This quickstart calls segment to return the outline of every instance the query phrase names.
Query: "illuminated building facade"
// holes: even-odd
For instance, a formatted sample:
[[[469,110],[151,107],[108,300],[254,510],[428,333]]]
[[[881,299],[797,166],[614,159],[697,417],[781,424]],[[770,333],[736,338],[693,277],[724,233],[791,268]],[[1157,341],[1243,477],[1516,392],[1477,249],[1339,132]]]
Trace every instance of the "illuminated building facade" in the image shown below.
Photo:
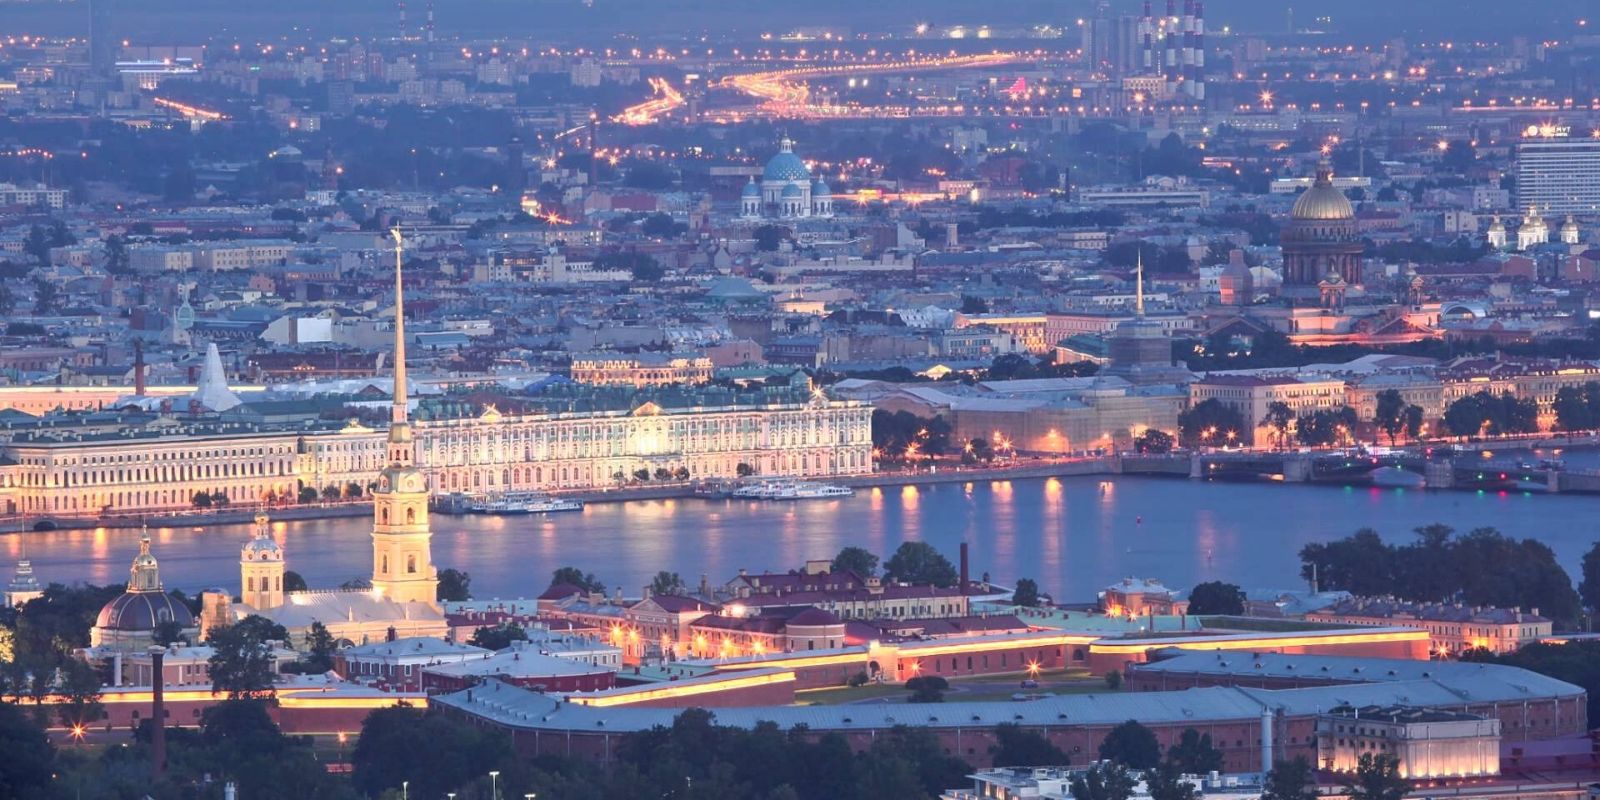
[[[870,405],[790,394],[763,396],[767,402],[741,404],[707,395],[704,406],[690,396],[674,406],[648,402],[620,409],[502,414],[490,407],[478,412],[422,409],[434,418],[411,422],[420,467],[440,491],[583,490],[613,486],[639,469],[688,469],[694,478],[734,478],[743,464],[763,476],[828,477],[871,472]],[[244,424],[183,424],[171,422],[131,431],[77,432],[61,429],[19,435],[0,450],[0,511],[44,516],[191,508],[197,492],[220,493],[233,505],[292,500],[304,486],[366,489],[386,463],[387,432],[353,424],[338,428],[267,430]],[[579,397],[570,404],[596,404]]]
[[[1500,773],[1500,720],[1457,711],[1399,706],[1357,708],[1343,705],[1317,719],[1318,766],[1327,771],[1352,773],[1356,771],[1362,755],[1387,754],[1397,758],[1400,777],[1412,780],[1492,776]]]
[[[570,369],[572,381],[593,385],[618,385],[638,387],[707,383],[713,378],[714,366],[710,358],[703,356],[683,356],[642,352],[629,354],[621,353],[605,353],[578,355],[573,357]]]
[[[1474,649],[1485,649],[1498,654],[1513,652],[1524,646],[1541,641],[1552,634],[1553,621],[1540,615],[1536,608],[1529,614],[1516,609],[1475,607],[1458,604],[1420,604],[1388,598],[1353,598],[1305,615],[1308,621],[1361,626],[1403,626],[1420,628],[1428,632],[1435,652],[1442,656]]]
[[[1571,214],[1592,216],[1600,210],[1600,139],[1585,137],[1569,137],[1566,131],[1546,126],[1530,128],[1517,146],[1516,163],[1516,202],[1518,210],[1530,214]]]

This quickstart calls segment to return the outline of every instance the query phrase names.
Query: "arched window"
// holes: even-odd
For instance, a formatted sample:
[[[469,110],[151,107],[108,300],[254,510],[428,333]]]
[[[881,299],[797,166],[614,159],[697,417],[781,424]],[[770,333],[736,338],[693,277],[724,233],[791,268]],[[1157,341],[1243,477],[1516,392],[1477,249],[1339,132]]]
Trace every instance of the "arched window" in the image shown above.
[[[415,574],[417,571],[416,555],[407,555],[407,573],[411,574]]]
[[[385,574],[389,572],[389,560],[386,553],[382,558],[380,572]]]
[[[406,520],[406,524],[415,524],[415,508],[407,508],[405,514]]]
[[[380,511],[380,520],[382,524],[389,524],[389,512],[388,508],[382,508]]]

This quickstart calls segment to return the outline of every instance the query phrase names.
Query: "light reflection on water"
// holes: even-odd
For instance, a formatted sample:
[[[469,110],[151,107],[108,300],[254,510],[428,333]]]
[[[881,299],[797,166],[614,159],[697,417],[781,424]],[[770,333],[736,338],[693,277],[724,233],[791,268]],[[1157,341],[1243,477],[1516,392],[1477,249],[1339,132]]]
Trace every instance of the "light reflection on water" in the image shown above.
[[[557,566],[574,565],[633,595],[659,570],[676,571],[691,585],[704,573],[719,583],[743,567],[753,571],[797,569],[807,559],[828,559],[843,546],[857,544],[886,557],[903,540],[926,540],[954,559],[961,540],[970,542],[974,577],[987,572],[1000,582],[1030,576],[1057,598],[1087,600],[1100,588],[1125,575],[1153,576],[1179,587],[1216,578],[1267,589],[1299,586],[1297,553],[1305,543],[1339,537],[1368,525],[1393,540],[1405,541],[1414,527],[1438,521],[1463,531],[1486,525],[1547,542],[1574,575],[1581,555],[1600,534],[1600,525],[1584,524],[1600,510],[1600,498],[1351,489],[1288,485],[1210,484],[1181,480],[1090,477],[861,490],[854,498],[787,503],[691,499],[590,505],[583,512],[539,517],[433,516],[435,564],[470,571],[479,598],[537,595]],[[364,518],[273,523],[274,536],[285,546],[290,568],[301,573],[313,587],[329,587],[370,572],[370,523]],[[140,533],[130,529],[66,531],[27,534],[27,550],[42,581],[124,582]],[[194,530],[188,527],[150,529],[166,585],[190,591],[219,585],[237,592],[239,547],[251,533],[249,524]],[[22,551],[23,536],[0,536],[0,581]]]

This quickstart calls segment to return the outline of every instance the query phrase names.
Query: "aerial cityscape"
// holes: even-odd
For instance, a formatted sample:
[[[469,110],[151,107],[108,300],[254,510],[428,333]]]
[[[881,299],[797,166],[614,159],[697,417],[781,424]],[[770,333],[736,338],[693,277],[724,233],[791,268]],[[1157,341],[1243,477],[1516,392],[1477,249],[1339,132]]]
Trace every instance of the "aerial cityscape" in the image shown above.
[[[1600,29],[1600,7],[1586,0],[1379,3],[1374,0],[1023,0],[987,7],[947,0],[743,0],[286,0],[264,7],[213,0],[0,0],[0,800],[502,800],[635,798],[793,800],[1591,800],[1600,788],[1600,489]]]

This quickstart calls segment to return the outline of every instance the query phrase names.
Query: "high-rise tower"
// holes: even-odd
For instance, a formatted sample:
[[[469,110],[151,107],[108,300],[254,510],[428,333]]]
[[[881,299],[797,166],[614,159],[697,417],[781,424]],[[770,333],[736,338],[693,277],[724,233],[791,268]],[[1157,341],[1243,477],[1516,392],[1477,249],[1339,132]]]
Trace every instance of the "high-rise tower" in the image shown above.
[[[387,440],[388,466],[383,469],[374,492],[374,524],[373,533],[374,559],[372,583],[374,591],[383,597],[400,602],[436,603],[438,578],[431,562],[429,512],[428,503],[430,492],[427,476],[415,464],[415,447],[408,415],[403,292],[403,235],[398,227],[390,231],[395,243],[394,381],[392,415]]]
[[[117,0],[90,0],[89,6],[90,24],[89,44],[91,70],[96,77],[108,77],[113,73],[117,53],[120,49],[114,33],[114,7]]]

